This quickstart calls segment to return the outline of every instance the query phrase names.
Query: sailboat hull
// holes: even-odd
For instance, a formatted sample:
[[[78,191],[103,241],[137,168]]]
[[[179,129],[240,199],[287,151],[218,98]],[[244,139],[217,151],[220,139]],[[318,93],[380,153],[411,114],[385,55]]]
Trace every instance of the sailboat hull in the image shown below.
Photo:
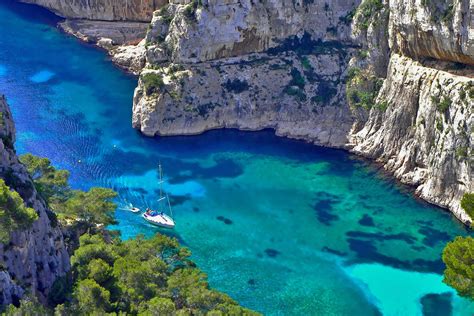
[[[145,213],[142,216],[147,222],[153,225],[165,228],[167,228],[171,229],[175,227],[175,224],[173,220],[168,216],[164,214],[160,214],[153,216],[149,215]]]

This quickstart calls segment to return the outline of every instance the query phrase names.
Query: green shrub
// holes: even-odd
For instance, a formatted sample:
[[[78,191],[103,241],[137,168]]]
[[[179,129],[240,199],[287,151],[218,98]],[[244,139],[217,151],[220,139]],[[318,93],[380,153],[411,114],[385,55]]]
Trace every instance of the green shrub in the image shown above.
[[[377,12],[381,11],[384,7],[382,0],[364,0],[358,8],[357,11],[358,18],[357,23],[358,21],[357,26],[364,30],[367,30],[370,24],[372,19]]]
[[[465,211],[471,218],[474,218],[474,193],[465,193],[462,198],[461,201],[461,206]]]
[[[286,94],[295,97],[298,101],[303,102],[305,102],[307,99],[305,92],[297,87],[293,86],[287,86],[286,88],[285,86],[284,93]]]
[[[454,288],[460,296],[466,297],[472,300],[474,299],[474,238],[469,236],[467,237],[456,237],[456,239],[448,244],[443,251],[442,259],[446,266],[443,282]]]
[[[17,192],[12,190],[6,185],[4,180],[0,178],[0,243],[6,243],[9,241],[10,233],[16,230],[29,228],[34,221],[38,218],[38,216],[35,210],[26,206],[25,205],[23,200]]]
[[[443,97],[443,99],[436,104],[437,106],[438,111],[442,112],[440,113],[445,113],[450,107],[452,105],[452,101],[447,97]]]
[[[65,305],[59,305],[59,309],[75,315],[102,315],[106,313],[129,315],[173,315],[180,311],[192,315],[256,315],[256,313],[241,307],[227,295],[220,293],[209,288],[206,275],[196,268],[193,262],[189,260],[191,254],[188,249],[180,247],[177,240],[158,234],[150,239],[146,239],[142,236],[123,242],[119,240],[107,241],[102,236],[85,234],[80,239],[80,246],[71,258],[73,283],[72,288],[63,282],[58,287],[70,292],[64,297]]]
[[[202,6],[202,4],[201,0],[193,0],[186,6],[183,12],[184,15],[189,21],[194,22],[196,21],[196,12],[197,8]]]
[[[308,58],[306,56],[301,59],[301,61],[302,67],[307,70],[312,70],[312,67],[310,62]]]
[[[469,151],[469,147],[465,146],[461,146],[456,149],[456,157],[459,159],[463,159],[468,157]]]
[[[346,15],[339,18],[340,22],[344,23],[342,24],[350,25],[352,22],[356,13],[356,9],[352,9],[354,10],[349,11]]]
[[[168,4],[164,6],[158,11],[158,15],[162,18],[161,19],[165,24],[169,25],[175,16],[171,15],[168,9],[169,9],[169,5]]]
[[[348,72],[346,82],[346,92],[347,100],[350,106],[356,108],[362,108],[369,110],[375,106],[376,106],[376,99],[382,86],[383,82],[382,80],[376,77],[369,72],[356,67],[348,69]]]
[[[292,68],[290,74],[292,78],[292,79],[289,84],[291,86],[296,86],[302,89],[304,88],[305,84],[306,84],[305,79],[301,73],[297,68]]]
[[[72,190],[68,182],[69,172],[65,170],[56,170],[51,164],[49,159],[39,157],[29,154],[20,157],[20,161],[25,165],[38,191],[45,200],[49,207],[56,213],[47,212],[48,216],[53,222],[57,221],[55,214],[58,214],[60,219],[71,219],[87,227],[95,227],[96,224],[107,225],[115,223],[114,214],[116,206],[112,201],[117,195],[113,190],[104,188],[92,188],[87,192],[79,190]]]
[[[387,109],[389,105],[388,101],[385,100],[377,103],[376,104],[376,108],[382,111],[386,111],[386,109]]]
[[[147,73],[143,74],[141,79],[143,83],[145,89],[145,93],[150,96],[152,95],[160,92],[162,87],[164,86],[164,82],[162,77],[161,74],[153,72],[154,73]]]
[[[438,117],[437,119],[436,117],[436,127],[438,131],[442,132],[444,130],[444,126],[443,121],[442,119]]]
[[[238,79],[234,79],[232,80],[228,79],[222,86],[228,91],[231,92],[235,92],[233,93],[239,94],[243,92],[248,90],[250,87],[247,81]]]

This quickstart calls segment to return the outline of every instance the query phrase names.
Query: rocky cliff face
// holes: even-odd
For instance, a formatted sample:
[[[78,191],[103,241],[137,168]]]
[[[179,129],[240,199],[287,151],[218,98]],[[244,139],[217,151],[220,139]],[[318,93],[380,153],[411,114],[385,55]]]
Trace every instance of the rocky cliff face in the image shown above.
[[[460,208],[459,200],[463,193],[473,190],[472,174],[473,136],[473,83],[474,3],[468,0],[454,1],[385,0],[375,1],[264,1],[210,0],[196,1],[174,0],[165,9],[155,12],[146,40],[146,69],[142,72],[134,99],[133,125],[147,135],[195,134],[210,129],[228,127],[255,130],[271,127],[280,135],[305,139],[320,145],[347,148],[358,154],[378,160],[401,181],[415,186],[419,195],[431,202],[451,209],[464,223],[471,220]]]
[[[390,0],[390,39],[392,50],[417,59],[428,57],[439,60],[456,62],[474,65],[474,2],[470,0],[446,0],[424,1],[402,0]]]
[[[12,232],[9,244],[0,244],[0,301],[0,305],[5,305],[16,301],[27,291],[34,293],[43,301],[56,278],[65,274],[69,268],[69,257],[64,242],[61,230],[55,222],[54,216],[37,193],[32,181],[25,168],[18,160],[13,145],[15,138],[15,130],[11,114],[4,97],[0,95],[0,113],[2,113],[2,122],[0,126],[0,176],[10,188],[18,192],[28,206],[36,210],[39,217],[28,230]]]
[[[107,50],[116,64],[132,73],[138,74],[145,64],[145,56],[144,43],[139,44],[145,37],[149,23],[153,16],[153,12],[166,4],[168,0],[17,0],[26,3],[35,4],[47,8],[59,16],[67,19],[58,25],[66,32],[84,41],[95,44]]]
[[[22,2],[40,5],[51,10],[60,16],[70,19],[81,19],[107,21],[132,21],[149,22],[154,11],[160,8],[166,1],[164,0],[21,0]]]
[[[155,14],[147,38],[147,59],[150,67],[143,72],[135,94],[133,125],[148,135],[197,134],[209,129],[227,127],[254,130],[265,128],[274,128],[278,134],[291,137],[309,139],[315,143],[330,146],[343,146],[352,123],[351,115],[345,102],[343,82],[351,55],[354,51],[350,39],[350,25],[346,18],[355,7],[354,3],[343,1],[333,1],[330,5],[323,1],[294,1],[287,0],[258,2],[244,1],[202,1],[202,6],[193,2],[177,1]]]
[[[373,108],[364,124],[355,124],[350,139],[350,145],[355,153],[378,160],[402,182],[415,186],[418,195],[430,202],[449,209],[461,220],[467,223],[472,221],[461,208],[459,202],[464,192],[473,192],[473,150],[474,126],[473,122],[474,88],[474,68],[472,67],[474,26],[474,4],[469,1],[414,1],[390,0],[387,4],[389,8],[389,15],[387,29],[391,55],[386,78],[378,96],[377,103],[385,105],[381,108]],[[368,31],[381,26],[377,21],[370,21]]]
[[[473,108],[474,82],[472,78],[455,74],[425,66],[407,57],[393,54],[390,61],[387,78],[378,96],[380,102],[386,103],[386,110],[373,109],[363,128],[352,136],[353,152],[378,160],[385,164],[386,169],[390,171],[403,182],[415,186],[418,194],[423,198],[435,204],[450,208],[457,217],[465,222],[471,221],[458,204],[464,192],[474,192],[474,184],[472,180],[472,151],[474,143],[474,113]]]

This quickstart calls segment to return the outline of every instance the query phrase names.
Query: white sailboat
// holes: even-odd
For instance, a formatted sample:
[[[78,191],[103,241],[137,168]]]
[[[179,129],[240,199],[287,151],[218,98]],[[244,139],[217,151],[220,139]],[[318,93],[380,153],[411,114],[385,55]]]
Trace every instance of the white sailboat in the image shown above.
[[[167,193],[164,197],[162,188],[163,182],[163,176],[162,167],[160,163],[159,167],[160,191],[160,196],[158,200],[159,206],[158,210],[153,210],[148,208],[142,216],[147,222],[156,226],[167,228],[174,228],[175,223],[172,217],[172,212],[170,203]],[[168,208],[169,215],[165,214],[163,204],[166,199]]]

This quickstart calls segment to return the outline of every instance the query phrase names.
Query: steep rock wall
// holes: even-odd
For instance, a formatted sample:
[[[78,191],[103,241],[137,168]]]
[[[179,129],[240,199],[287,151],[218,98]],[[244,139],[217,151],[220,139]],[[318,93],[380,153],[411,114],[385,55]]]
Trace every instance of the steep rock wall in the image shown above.
[[[40,5],[52,11],[58,15],[66,18],[73,19],[101,20],[106,21],[134,21],[149,22],[154,11],[158,9],[168,1],[165,0],[21,0],[22,2]]]
[[[407,57],[393,54],[390,61],[387,78],[379,95],[380,102],[387,102],[386,110],[373,109],[363,129],[354,134],[351,140],[354,152],[377,160],[384,163],[386,169],[390,171],[403,182],[415,186],[418,194],[423,198],[433,203],[450,209],[461,221],[470,222],[469,218],[458,204],[464,192],[473,192],[474,188],[472,179],[473,171],[474,121],[474,79],[427,67]]]
[[[143,72],[134,99],[133,125],[147,135],[197,134],[210,129],[227,127],[254,130],[273,128],[280,135],[310,140],[315,143],[328,146],[341,147],[347,142],[347,134],[352,123],[351,113],[345,102],[345,94],[343,84],[350,56],[355,51],[351,44],[350,23],[345,19],[357,6],[358,2],[336,1],[280,1],[268,0],[259,2],[227,0],[216,1],[204,0],[201,6],[185,1],[176,0],[165,9],[155,13],[147,39],[147,55],[148,69]]]
[[[186,0],[171,1],[168,15],[175,16],[170,26],[171,31],[166,34],[167,47],[171,49],[171,60],[178,63],[203,61],[234,56],[239,56],[251,53],[264,51],[271,47],[279,46],[282,40],[295,35],[301,37],[305,33],[310,34],[312,39],[347,41],[350,39],[350,26],[342,20],[357,5],[357,1],[337,1],[269,0],[260,1],[238,0],[203,0],[201,6],[193,5]]]
[[[244,130],[258,130],[272,127],[279,135],[310,140],[315,143],[330,146],[343,146],[347,140],[346,136],[352,125],[351,113],[344,104],[345,92],[340,82],[344,79],[348,58],[343,48],[325,48],[325,52],[315,56],[286,52],[274,55],[266,54],[254,54],[246,56],[184,66],[178,70],[175,64],[155,70],[150,69],[142,72],[139,87],[135,90],[133,124],[145,134],[151,136],[156,135],[198,134],[210,129],[223,128],[238,128]],[[151,87],[149,76],[159,78],[164,81],[162,87]]]
[[[390,0],[390,35],[392,50],[417,59],[424,57],[429,57],[441,60],[457,62],[474,65],[474,1],[468,0]]]
[[[56,278],[65,274],[69,268],[69,257],[65,246],[61,229],[55,222],[50,210],[46,207],[45,203],[38,195],[32,181],[25,168],[18,160],[13,145],[15,138],[15,128],[9,108],[4,97],[0,95],[0,113],[2,113],[2,123],[0,127],[0,176],[10,188],[18,192],[28,206],[34,208],[39,216],[30,229],[22,231],[16,231],[11,234],[9,244],[0,244],[0,261],[2,268],[0,272],[0,305],[6,305],[19,299],[26,291],[30,291],[44,301],[49,290]]]

